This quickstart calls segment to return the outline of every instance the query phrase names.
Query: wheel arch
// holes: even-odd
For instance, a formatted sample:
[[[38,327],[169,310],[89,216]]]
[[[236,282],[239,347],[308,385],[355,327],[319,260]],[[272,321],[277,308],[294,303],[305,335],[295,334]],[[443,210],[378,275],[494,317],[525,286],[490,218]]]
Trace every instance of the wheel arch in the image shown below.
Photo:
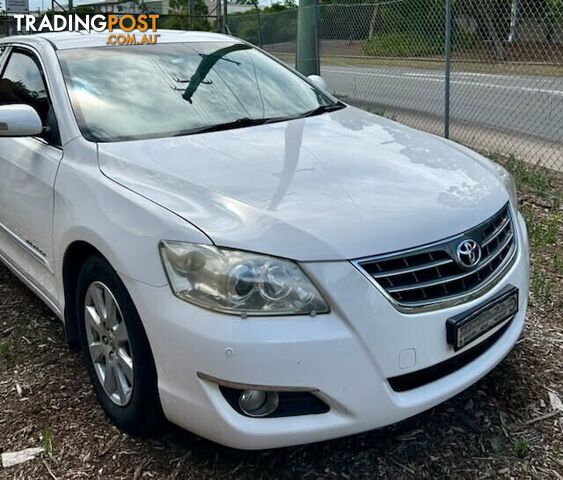
[[[70,347],[74,350],[79,350],[78,318],[78,314],[76,302],[78,276],[82,266],[87,258],[91,256],[98,256],[104,259],[110,263],[106,256],[97,248],[89,242],[82,240],[76,240],[67,246],[63,257],[62,266],[62,283],[64,298],[64,320],[66,340]]]

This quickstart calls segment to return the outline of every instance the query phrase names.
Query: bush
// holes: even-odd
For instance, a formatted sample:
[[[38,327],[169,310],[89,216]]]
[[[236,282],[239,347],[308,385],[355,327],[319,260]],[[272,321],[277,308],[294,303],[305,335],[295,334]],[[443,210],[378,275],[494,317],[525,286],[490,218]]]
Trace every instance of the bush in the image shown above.
[[[365,41],[362,46],[364,55],[375,56],[414,57],[437,55],[443,53],[443,39],[439,36],[431,38],[423,38],[410,32],[395,32],[376,36]]]

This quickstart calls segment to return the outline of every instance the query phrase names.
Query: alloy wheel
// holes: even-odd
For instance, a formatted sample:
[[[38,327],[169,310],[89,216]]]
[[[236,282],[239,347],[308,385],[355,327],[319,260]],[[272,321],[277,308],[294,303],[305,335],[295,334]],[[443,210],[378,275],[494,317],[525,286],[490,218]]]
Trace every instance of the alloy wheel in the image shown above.
[[[131,345],[128,331],[118,304],[114,296],[107,286],[100,282],[94,282],[89,286],[85,297],[84,314],[85,327],[89,353],[98,378],[105,392],[114,404],[122,407],[127,405],[131,399],[134,383],[134,366]]]

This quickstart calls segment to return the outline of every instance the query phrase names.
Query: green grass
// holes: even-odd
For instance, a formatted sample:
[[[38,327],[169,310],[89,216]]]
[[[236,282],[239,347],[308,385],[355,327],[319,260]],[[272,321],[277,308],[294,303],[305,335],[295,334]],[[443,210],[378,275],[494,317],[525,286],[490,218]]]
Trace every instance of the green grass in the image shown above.
[[[533,297],[534,301],[541,304],[548,304],[550,300],[554,285],[553,279],[543,271],[535,271],[535,270],[531,272],[530,287]]]
[[[529,451],[530,448],[528,442],[524,439],[519,439],[514,442],[512,452],[514,456],[521,459],[525,457]]]
[[[0,345],[0,358],[6,358],[10,353],[10,345],[7,341],[5,342],[1,342]]]
[[[543,198],[553,197],[556,192],[553,186],[555,182],[553,171],[543,168],[518,160],[513,156],[509,156],[504,166],[512,173],[519,188],[526,190],[532,191]]]
[[[550,305],[563,307],[563,288],[561,288],[561,278],[563,274],[563,249],[560,238],[563,227],[563,214],[559,211],[551,211],[539,216],[536,209],[525,206],[521,210],[527,224],[532,259],[530,287],[533,301],[545,306]]]
[[[51,455],[53,450],[53,433],[50,429],[46,429],[41,433],[42,445],[44,450],[47,455]]]
[[[442,56],[436,56],[436,58],[393,58],[345,55],[321,50],[321,66],[333,66],[375,68],[381,67],[433,70],[444,72],[444,60]],[[453,72],[479,73],[507,75],[536,75],[560,77],[563,73],[563,67],[558,65],[542,64],[532,64],[508,62],[504,63],[480,62],[464,60],[454,60],[452,67]],[[267,44],[265,48],[284,62],[295,65],[295,53],[284,51],[276,51],[275,47],[271,48]]]
[[[386,118],[397,122],[397,118],[395,114],[391,113],[387,113],[387,111],[383,109],[370,107],[369,106],[365,109],[369,112]]]
[[[492,159],[504,165],[512,174],[517,185],[521,212],[527,223],[531,255],[531,273],[530,286],[532,302],[547,307],[551,307],[558,311],[563,307],[563,289],[561,280],[563,272],[563,212],[561,208],[563,196],[563,179],[560,173],[524,162],[513,157],[505,158],[493,155]]]
[[[321,53],[321,65],[372,67],[400,67],[405,68],[444,71],[444,60],[439,55],[436,59],[426,58],[417,59],[411,58],[394,58],[351,56]],[[452,67],[454,72],[480,73],[514,75],[530,75],[553,76],[560,77],[563,73],[563,67],[555,65],[504,63],[478,62],[454,60]],[[273,51],[276,56],[293,61],[295,55],[287,53],[280,53]]]
[[[529,444],[524,438],[519,438],[509,443],[503,441],[501,436],[496,436],[489,439],[494,454],[494,458],[505,461],[511,457],[515,457],[519,459],[522,459],[526,457],[530,450]]]
[[[405,32],[394,32],[384,35],[379,35],[363,42],[362,47],[363,53],[368,56],[409,57],[413,57],[430,56],[438,54],[443,50],[443,40],[437,36],[435,37],[425,37]]]

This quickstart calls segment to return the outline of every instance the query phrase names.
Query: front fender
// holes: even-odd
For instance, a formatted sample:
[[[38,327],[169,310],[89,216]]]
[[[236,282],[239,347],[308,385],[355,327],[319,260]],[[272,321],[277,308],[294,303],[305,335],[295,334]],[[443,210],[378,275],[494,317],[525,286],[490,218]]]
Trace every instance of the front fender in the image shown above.
[[[164,239],[209,244],[213,243],[203,232],[175,214],[105,177],[98,167],[96,145],[82,139],[78,139],[65,147],[65,156],[59,170],[55,186],[53,232],[56,277],[60,306],[64,308],[63,267],[65,253],[70,245],[77,241],[86,242],[101,252],[119,274],[154,287],[166,285],[167,281],[158,251],[158,243]]]

